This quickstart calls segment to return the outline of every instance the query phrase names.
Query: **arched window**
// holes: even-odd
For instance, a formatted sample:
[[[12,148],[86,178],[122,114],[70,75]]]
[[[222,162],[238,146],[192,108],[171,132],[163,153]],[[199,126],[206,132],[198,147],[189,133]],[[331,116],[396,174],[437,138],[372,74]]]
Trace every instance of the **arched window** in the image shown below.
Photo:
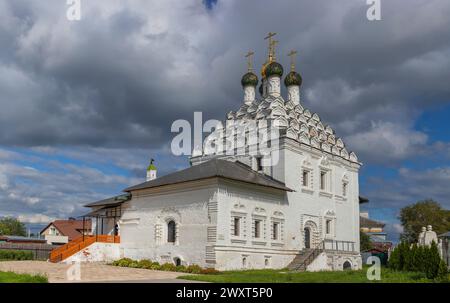
[[[167,239],[168,243],[175,243],[176,239],[176,225],[175,221],[172,220],[168,222],[167,227],[168,235]]]
[[[349,261],[345,261],[343,265],[343,269],[346,270],[351,270],[352,266],[350,262]]]

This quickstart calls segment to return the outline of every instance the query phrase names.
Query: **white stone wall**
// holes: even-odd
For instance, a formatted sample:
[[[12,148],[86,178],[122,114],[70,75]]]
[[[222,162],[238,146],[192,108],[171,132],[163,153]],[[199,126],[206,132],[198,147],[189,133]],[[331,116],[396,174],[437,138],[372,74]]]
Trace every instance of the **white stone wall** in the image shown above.
[[[287,218],[289,209],[287,204],[285,192],[254,185],[222,180],[220,183],[217,197],[218,203],[217,240],[215,247],[216,259],[216,269],[223,270],[261,268],[283,268],[292,261],[298,251],[291,249],[290,243],[292,235]],[[240,217],[240,236],[234,236],[233,231],[233,217]],[[272,223],[275,221],[279,223],[279,235],[278,240],[272,240]],[[260,238],[255,238],[253,221],[256,219],[261,221]]]
[[[354,242],[359,253],[359,193],[358,174],[359,164],[352,165],[347,161],[335,156],[321,152],[305,145],[299,147],[295,144],[291,144],[287,140],[282,143],[279,164],[273,168],[273,177],[281,181],[285,182],[286,186],[294,190],[294,192],[287,193],[290,209],[289,213],[293,215],[289,220],[293,222],[290,227],[294,233],[300,232],[300,238],[295,241],[294,248],[304,249],[302,233],[305,225],[309,220],[317,226],[320,239],[330,239]],[[320,190],[320,173],[322,169],[328,172],[326,190]],[[308,187],[302,187],[302,172],[304,168],[310,170]],[[328,235],[325,232],[325,219],[332,219],[332,233]],[[344,177],[347,184],[347,195],[343,197],[342,184]]]
[[[102,243],[96,242],[75,254],[63,261],[63,263],[70,264],[74,262],[111,262],[115,260],[120,259],[120,251],[119,244],[115,243]]]
[[[311,264],[307,266],[307,271],[340,271],[344,270],[344,263],[348,261],[351,266],[350,269],[357,270],[362,268],[362,262],[361,258],[359,254],[346,253],[342,252],[322,252]]]
[[[179,258],[183,264],[197,264],[201,266],[207,266],[206,261],[207,231],[212,225],[208,212],[209,204],[215,200],[215,188],[213,184],[201,182],[195,185],[178,186],[177,190],[169,189],[163,191],[156,189],[133,193],[133,199],[126,204],[120,223],[121,242],[120,247],[122,256],[134,259],[150,259],[161,263],[174,262],[174,258]],[[175,243],[167,243],[167,223],[173,219],[176,223],[177,236]]]
[[[333,254],[333,258],[327,266],[318,261],[310,268],[321,267],[325,270],[342,269],[340,256],[350,257],[353,268],[361,268],[361,259],[359,253],[359,191],[358,176],[359,164],[350,162],[335,155],[323,152],[306,145],[301,145],[289,139],[282,139],[278,155],[278,160],[274,166],[263,168],[265,173],[282,182],[295,191],[286,193],[235,182],[222,182],[218,194],[218,207],[217,242],[214,248],[217,268],[223,270],[244,268],[265,268],[267,258],[272,268],[282,268],[287,266],[297,252],[305,248],[304,227],[311,227],[314,231],[311,235],[311,248],[325,239],[354,242],[355,253],[350,256],[345,252]],[[283,240],[273,244],[270,238],[271,218],[275,212],[281,213],[283,221]],[[252,237],[252,222],[257,208],[258,216],[265,218],[265,239],[255,241]],[[232,216],[240,213],[245,217],[245,236],[241,239],[232,238]],[[327,171],[326,181],[327,185],[325,191],[320,188],[320,170]],[[308,186],[304,187],[302,183],[302,169],[309,169]],[[246,156],[238,159],[253,168],[254,162]],[[331,220],[331,232],[326,234],[326,220]],[[342,190],[344,180],[348,184],[345,197]]]
[[[327,254],[327,262],[320,258],[310,266],[312,270],[342,269],[342,263],[349,259],[354,269],[361,268],[361,258],[359,254],[359,203],[358,164],[288,139],[282,139],[276,165],[263,168],[265,173],[286,184],[294,192],[287,192],[244,183],[221,180],[213,180],[134,192],[132,200],[126,203],[123,208],[123,216],[119,223],[121,236],[121,256],[137,259],[150,259],[162,262],[173,262],[175,258],[180,258],[184,264],[193,264],[225,270],[251,268],[282,268],[287,266],[298,252],[305,248],[305,227],[311,228],[311,248],[325,239],[354,242],[355,254],[341,253]],[[175,244],[167,243],[167,222],[172,219],[177,222],[177,240]],[[243,216],[242,235],[238,237],[232,235],[232,221],[234,216]],[[253,236],[254,219],[262,220],[262,236],[256,240]],[[280,238],[272,241],[271,230],[273,221],[281,222]],[[326,190],[320,188],[320,170],[326,171]],[[304,168],[309,170],[308,187],[303,187],[302,181]],[[249,157],[242,157],[239,159],[253,168],[255,162]],[[330,220],[331,232],[326,234],[326,220]],[[347,194],[343,194],[343,180],[347,183]]]

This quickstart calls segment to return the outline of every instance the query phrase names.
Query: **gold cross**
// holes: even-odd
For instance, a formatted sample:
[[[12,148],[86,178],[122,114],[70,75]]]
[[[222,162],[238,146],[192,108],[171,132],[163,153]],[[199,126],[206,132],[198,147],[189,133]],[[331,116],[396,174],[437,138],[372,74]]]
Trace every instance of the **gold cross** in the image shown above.
[[[275,54],[275,46],[277,43],[277,41],[273,41],[272,38],[273,37],[277,34],[275,33],[269,32],[267,36],[263,39],[268,40],[269,40],[269,62],[271,62],[275,60],[274,58]]]
[[[291,51],[288,55],[290,57],[291,61],[291,71],[295,71],[295,55],[299,52],[292,50]]]
[[[249,51],[245,56],[247,58],[248,62],[247,61],[248,67],[248,72],[252,72],[253,71],[252,60],[254,53],[253,51]]]
[[[276,55],[275,48],[279,41],[273,40],[271,46],[271,61],[275,61],[276,59]]]
[[[266,40],[269,39],[269,44],[272,40],[272,36],[273,37],[277,34],[275,33],[269,32],[267,37],[263,38]]]

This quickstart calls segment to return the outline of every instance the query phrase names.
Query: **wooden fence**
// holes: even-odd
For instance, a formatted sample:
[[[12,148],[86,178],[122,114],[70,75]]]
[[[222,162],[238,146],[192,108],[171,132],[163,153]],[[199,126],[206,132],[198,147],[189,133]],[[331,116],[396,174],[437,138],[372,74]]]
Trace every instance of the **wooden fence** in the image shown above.
[[[28,251],[32,251],[34,260],[48,260],[50,256],[51,251],[56,248],[58,247],[58,246],[46,244],[28,243],[0,243],[0,250],[7,250]]]

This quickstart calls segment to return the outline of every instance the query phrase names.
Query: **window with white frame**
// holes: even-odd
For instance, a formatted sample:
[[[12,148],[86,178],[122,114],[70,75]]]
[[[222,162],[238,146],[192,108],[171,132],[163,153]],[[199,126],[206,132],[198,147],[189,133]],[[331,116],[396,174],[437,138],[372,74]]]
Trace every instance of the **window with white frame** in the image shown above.
[[[241,223],[242,219],[239,217],[234,217],[233,220],[233,231],[232,231],[234,236],[239,237],[241,233]]]
[[[321,170],[320,173],[320,190],[326,190],[327,186],[327,171],[323,170]]]
[[[326,233],[327,235],[331,235],[332,233],[332,219],[326,219]]]
[[[325,168],[321,168],[320,170],[319,183],[319,187],[321,191],[328,192],[328,193],[331,192],[332,188],[331,179],[331,170]]]
[[[272,225],[272,240],[279,240],[280,236],[280,222],[273,222]]]
[[[167,223],[167,242],[169,243],[173,243],[173,245],[176,241],[176,225],[175,221],[171,220]]]
[[[258,220],[254,220],[254,230],[253,237],[257,239],[261,238],[261,231],[262,221],[257,219]]]
[[[303,169],[302,172],[302,186],[305,187],[310,187],[310,177],[311,171],[307,169]]]
[[[270,218],[270,223],[269,230],[270,234],[269,236],[273,243],[272,244],[278,245],[279,243],[280,245],[283,240],[284,236],[283,234],[284,230],[284,214],[278,211],[273,212],[273,217]]]

